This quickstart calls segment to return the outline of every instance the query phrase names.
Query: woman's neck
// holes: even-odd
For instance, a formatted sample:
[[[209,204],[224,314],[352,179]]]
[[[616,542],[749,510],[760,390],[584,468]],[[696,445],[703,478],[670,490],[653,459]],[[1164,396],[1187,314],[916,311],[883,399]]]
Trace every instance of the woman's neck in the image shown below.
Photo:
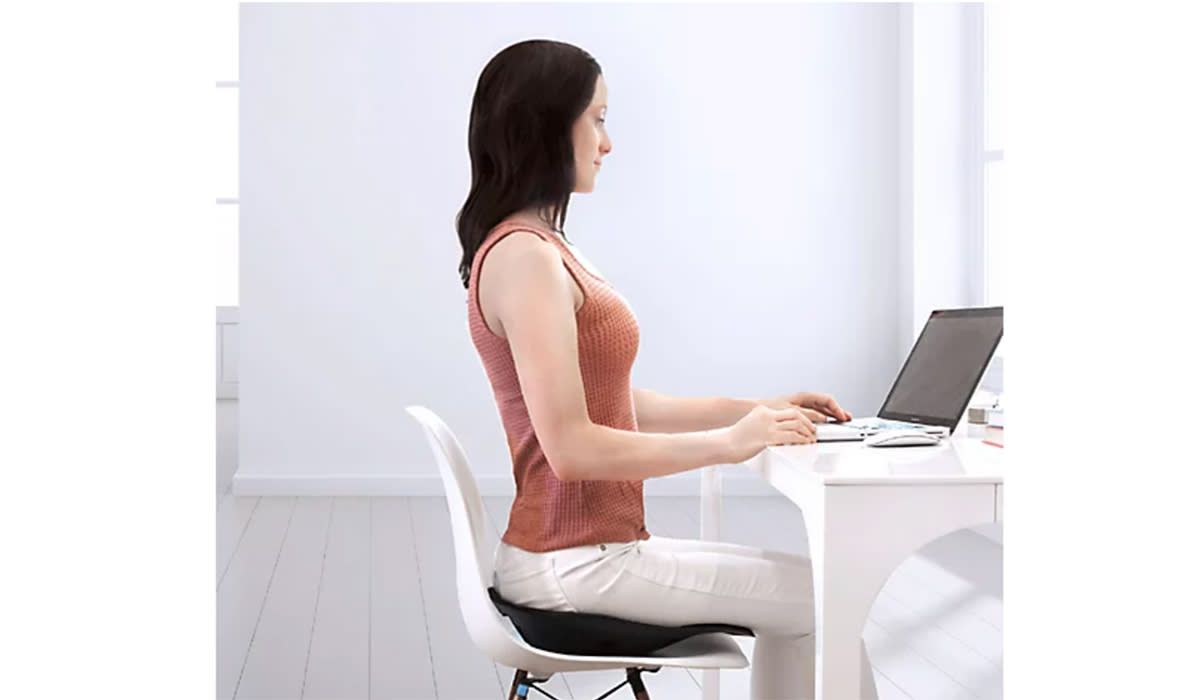
[[[540,228],[561,234],[554,225],[548,222],[544,219],[534,210],[523,210],[513,214],[506,218],[506,220],[515,222]]]

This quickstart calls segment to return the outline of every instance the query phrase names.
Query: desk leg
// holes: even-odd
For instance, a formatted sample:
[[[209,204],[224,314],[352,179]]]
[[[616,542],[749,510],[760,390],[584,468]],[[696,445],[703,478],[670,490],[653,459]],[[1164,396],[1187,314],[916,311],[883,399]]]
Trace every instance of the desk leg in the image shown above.
[[[814,580],[816,679],[816,698],[823,700],[876,698],[872,675],[863,666],[861,634],[873,602],[893,570],[906,558],[928,542],[950,532],[993,520],[995,511],[994,488],[990,485],[933,486],[828,486],[821,488],[811,503],[802,506],[809,537]],[[868,678],[870,687],[861,687]]]
[[[815,616],[815,697],[819,699],[858,699],[876,697],[873,687],[862,689],[863,661],[860,657],[861,634],[874,599],[887,578],[887,572],[858,556],[848,541],[852,534],[853,523],[847,521],[845,510],[836,502],[826,504],[825,527],[810,533],[810,553],[813,568]]]
[[[701,528],[700,539],[707,541],[719,541],[722,515],[722,491],[721,474],[716,466],[704,468],[701,477],[701,505],[700,524]]]
[[[719,541],[721,522],[721,476],[718,465],[703,468],[701,475],[701,507],[700,522],[701,528],[700,539],[708,541]],[[720,670],[703,670],[701,680],[702,700],[720,700]]]

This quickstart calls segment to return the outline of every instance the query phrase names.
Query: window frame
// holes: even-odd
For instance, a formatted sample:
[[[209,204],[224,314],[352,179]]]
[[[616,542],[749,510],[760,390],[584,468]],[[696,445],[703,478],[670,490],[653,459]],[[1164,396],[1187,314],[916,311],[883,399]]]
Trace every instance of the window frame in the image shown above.
[[[975,201],[972,206],[975,271],[972,293],[976,304],[989,306],[1002,305],[1003,291],[998,299],[991,296],[993,270],[988,253],[994,235],[1002,241],[1005,231],[992,232],[988,225],[988,214],[992,201],[989,175],[998,172],[1003,166],[1005,153],[1002,135],[998,143],[987,144],[989,120],[1001,105],[989,102],[989,88],[997,78],[994,67],[990,65],[988,59],[995,36],[998,9],[991,3],[980,3],[972,14],[973,33],[977,40],[971,43],[977,48],[971,52],[974,89],[972,95],[974,122],[972,126],[973,187]],[[990,94],[996,98],[996,90],[991,90]]]

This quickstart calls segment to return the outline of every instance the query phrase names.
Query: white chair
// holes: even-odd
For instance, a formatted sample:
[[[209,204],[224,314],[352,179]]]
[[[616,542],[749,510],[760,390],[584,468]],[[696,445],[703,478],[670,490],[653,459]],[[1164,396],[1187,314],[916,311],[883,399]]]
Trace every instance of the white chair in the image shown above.
[[[505,610],[545,616],[534,620],[538,625],[572,623],[578,631],[597,623],[610,633],[615,629],[628,629],[636,633],[675,632],[677,636],[690,635],[665,647],[637,655],[614,653],[587,655],[555,652],[533,646],[525,640],[515,626],[505,621],[497,607],[505,603],[490,589],[493,567],[492,554],[482,551],[485,514],[478,488],[462,446],[446,424],[435,413],[421,406],[411,406],[406,409],[421,425],[439,466],[444,483],[455,548],[457,592],[462,615],[472,641],[495,661],[516,669],[509,699],[526,697],[531,689],[551,697],[535,685],[549,679],[554,673],[614,669],[626,669],[627,680],[600,697],[604,698],[628,682],[638,700],[650,699],[640,678],[642,671],[655,672],[664,666],[702,669],[745,668],[749,662],[728,633],[705,631],[716,628],[741,629],[719,625],[696,625],[683,628],[667,628],[576,613],[534,611],[504,604]],[[527,632],[529,619],[513,617],[524,621]],[[744,635],[748,630],[734,632]]]

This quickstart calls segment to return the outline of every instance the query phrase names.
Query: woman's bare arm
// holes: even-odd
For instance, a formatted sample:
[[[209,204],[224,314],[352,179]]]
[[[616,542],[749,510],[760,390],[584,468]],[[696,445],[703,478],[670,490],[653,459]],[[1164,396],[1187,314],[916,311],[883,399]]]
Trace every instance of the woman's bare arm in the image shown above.
[[[755,400],[719,397],[678,397],[666,395],[646,389],[634,388],[633,393],[639,430],[645,432],[674,433],[709,430],[733,425],[761,403]]]
[[[482,265],[480,279],[489,274],[490,302],[509,342],[524,399],[538,440],[555,474],[562,480],[640,480],[731,461],[732,435],[730,427],[671,433],[625,431],[595,424],[589,418],[579,364],[575,312],[568,273],[556,248],[533,234],[515,232],[495,245]]]

